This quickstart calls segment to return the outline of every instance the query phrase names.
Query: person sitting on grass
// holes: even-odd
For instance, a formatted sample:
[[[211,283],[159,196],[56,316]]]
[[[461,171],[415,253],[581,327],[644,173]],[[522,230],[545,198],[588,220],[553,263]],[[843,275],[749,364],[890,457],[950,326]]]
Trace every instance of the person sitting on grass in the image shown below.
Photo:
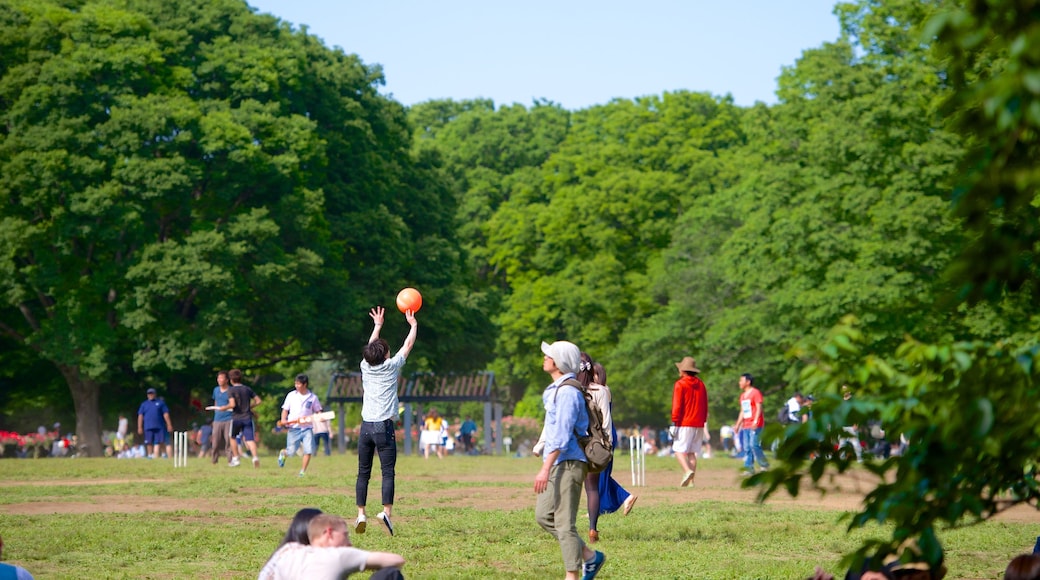
[[[369,577],[378,580],[402,580],[403,576],[399,569],[406,562],[402,555],[386,552],[369,552],[352,547],[346,521],[338,516],[323,513],[312,516],[307,528],[308,545],[300,542],[288,542],[277,550],[261,571],[258,580],[293,580],[297,579],[318,580],[347,578],[353,573],[372,570],[378,570]]]
[[[274,557],[282,547],[290,543],[296,543],[304,545],[310,545],[308,531],[308,527],[311,521],[314,517],[323,513],[319,508],[302,508],[294,516],[285,535],[275,551],[261,570],[259,578],[269,577],[273,572]]]

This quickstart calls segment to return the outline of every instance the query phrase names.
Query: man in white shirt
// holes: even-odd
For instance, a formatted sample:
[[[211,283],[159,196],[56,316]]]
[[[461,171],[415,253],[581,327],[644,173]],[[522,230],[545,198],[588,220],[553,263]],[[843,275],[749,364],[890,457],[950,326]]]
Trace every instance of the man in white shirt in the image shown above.
[[[788,419],[788,423],[799,423],[803,422],[801,408],[805,401],[805,400],[801,392],[796,392],[786,403]]]
[[[282,450],[279,454],[278,462],[280,467],[284,467],[286,457],[295,455],[302,443],[304,456],[299,477],[303,477],[308,467],[311,457],[314,452],[314,443],[313,426],[309,419],[313,415],[322,411],[322,407],[319,399],[313,392],[309,391],[309,377],[304,374],[298,374],[295,380],[295,390],[290,392],[286,396],[281,409],[281,418],[277,425],[282,426],[289,426],[286,449]]]
[[[397,554],[385,552],[369,552],[352,547],[348,533],[346,521],[338,516],[323,513],[315,516],[308,525],[309,545],[293,542],[283,545],[271,558],[260,573],[258,580],[337,580],[348,577],[354,573],[378,569],[370,578],[383,580],[404,579],[399,569],[405,562],[404,558]]]

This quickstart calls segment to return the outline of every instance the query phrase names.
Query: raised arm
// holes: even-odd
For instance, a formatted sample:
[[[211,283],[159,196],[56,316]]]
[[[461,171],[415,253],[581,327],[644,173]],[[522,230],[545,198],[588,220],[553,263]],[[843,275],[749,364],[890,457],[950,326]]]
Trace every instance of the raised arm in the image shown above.
[[[417,335],[417,321],[412,310],[405,311],[405,316],[410,326],[409,332],[405,339],[404,344],[397,353],[407,359],[415,343]]]
[[[374,327],[368,343],[370,344],[379,338],[380,332],[384,322],[385,308],[378,306],[371,309],[369,314],[374,322]]]

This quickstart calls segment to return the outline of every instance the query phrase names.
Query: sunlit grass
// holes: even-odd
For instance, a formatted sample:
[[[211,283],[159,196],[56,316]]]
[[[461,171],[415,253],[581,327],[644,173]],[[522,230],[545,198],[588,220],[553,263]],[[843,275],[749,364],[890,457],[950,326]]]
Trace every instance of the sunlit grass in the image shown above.
[[[0,532],[5,540],[5,559],[25,566],[39,578],[253,578],[278,542],[294,511],[310,505],[353,519],[356,455],[316,457],[306,478],[297,478],[298,460],[279,470],[272,457],[263,457],[263,468],[214,466],[205,460],[191,459],[187,468],[175,470],[169,461],[97,459],[0,460]],[[707,499],[737,491],[739,484],[678,490],[674,485],[678,472],[673,458],[646,458],[648,487],[639,489],[639,505],[631,516],[602,515],[599,527],[603,540],[596,546],[609,556],[601,578],[806,578],[817,564],[836,572],[841,555],[854,549],[867,532],[846,534],[837,511],[821,509],[813,495],[795,502],[755,504],[749,491],[740,492],[734,500]],[[377,524],[353,540],[360,548],[401,552],[408,560],[405,570],[409,578],[553,578],[563,576],[558,544],[534,523],[532,481],[539,464],[535,459],[452,457],[443,460],[402,457],[398,463],[395,537],[389,537]],[[997,578],[1012,556],[1025,550],[1040,533],[1040,517],[1035,523],[992,523],[942,534],[952,578]],[[737,464],[726,457],[701,462],[700,473],[723,472],[722,482],[737,471]],[[368,496],[370,511],[379,510],[378,465]],[[616,477],[627,486],[629,477],[627,456],[620,456]],[[584,535],[588,521],[579,517],[578,530]]]

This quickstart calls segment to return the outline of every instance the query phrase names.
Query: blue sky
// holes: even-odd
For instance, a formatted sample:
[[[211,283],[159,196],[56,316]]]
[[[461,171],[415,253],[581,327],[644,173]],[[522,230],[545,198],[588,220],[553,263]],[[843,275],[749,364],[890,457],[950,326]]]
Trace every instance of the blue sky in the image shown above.
[[[775,103],[776,79],[784,66],[792,66],[804,50],[837,39],[840,25],[831,11],[838,0],[552,0],[482,0],[247,0],[250,6],[299,26],[304,25],[327,45],[358,55],[365,63],[382,65],[387,82],[382,91],[407,106],[434,98],[492,98],[496,105],[527,104],[542,97],[573,111],[608,102],[613,98],[630,98],[678,90],[705,91],[715,95],[731,94],[737,104]]]

